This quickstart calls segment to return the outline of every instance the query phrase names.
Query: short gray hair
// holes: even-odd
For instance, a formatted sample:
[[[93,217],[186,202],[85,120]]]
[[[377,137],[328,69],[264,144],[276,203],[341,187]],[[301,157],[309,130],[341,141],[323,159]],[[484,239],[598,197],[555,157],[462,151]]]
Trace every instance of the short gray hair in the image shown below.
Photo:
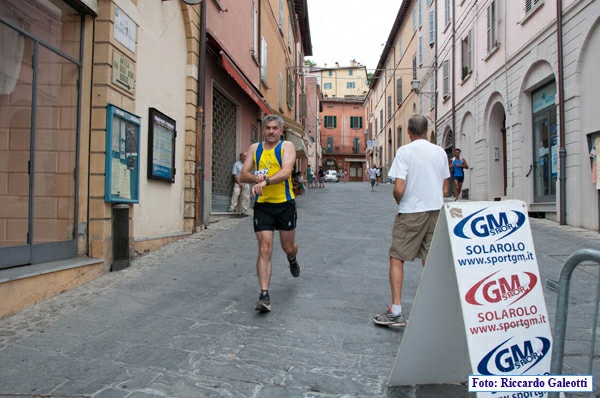
[[[428,126],[428,122],[425,116],[421,114],[413,114],[411,118],[409,119],[408,124],[408,128],[409,132],[415,135],[420,136],[424,136],[427,134]]]
[[[264,116],[261,121],[261,126],[263,126],[267,123],[269,122],[276,121],[279,125],[280,129],[283,130],[284,124],[283,118],[281,116],[274,114],[270,114],[265,116]]]

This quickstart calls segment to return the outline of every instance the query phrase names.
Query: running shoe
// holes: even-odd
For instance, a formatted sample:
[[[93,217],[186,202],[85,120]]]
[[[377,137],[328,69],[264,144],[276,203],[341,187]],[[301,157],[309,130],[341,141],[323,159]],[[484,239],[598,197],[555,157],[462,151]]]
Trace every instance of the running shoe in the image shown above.
[[[290,266],[290,271],[293,277],[298,277],[300,274],[300,266],[296,258],[293,260],[289,260],[289,257],[288,259]]]
[[[259,299],[256,304],[255,310],[256,310],[262,313],[271,311],[271,306],[270,299],[268,293],[266,294],[261,294],[259,295]]]
[[[386,312],[380,315],[373,316],[373,320],[375,324],[383,326],[398,327],[406,327],[407,322],[402,312],[398,314],[399,315],[394,316],[391,311],[390,307]]]

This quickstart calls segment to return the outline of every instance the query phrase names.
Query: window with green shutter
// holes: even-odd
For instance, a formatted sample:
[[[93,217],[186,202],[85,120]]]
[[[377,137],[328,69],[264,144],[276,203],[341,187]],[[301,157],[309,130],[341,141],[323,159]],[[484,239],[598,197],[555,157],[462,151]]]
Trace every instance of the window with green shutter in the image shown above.
[[[353,129],[362,129],[363,125],[363,119],[362,117],[352,116],[350,118],[350,128]]]
[[[337,117],[335,116],[324,116],[324,124],[325,128],[336,128],[337,120],[336,121]]]

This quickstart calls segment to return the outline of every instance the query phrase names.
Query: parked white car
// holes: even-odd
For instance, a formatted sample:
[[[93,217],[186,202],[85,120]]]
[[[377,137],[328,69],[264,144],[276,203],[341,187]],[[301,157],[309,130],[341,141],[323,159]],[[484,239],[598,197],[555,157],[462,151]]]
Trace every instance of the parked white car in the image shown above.
[[[325,181],[328,182],[338,182],[339,180],[337,173],[335,170],[327,170],[325,176]]]

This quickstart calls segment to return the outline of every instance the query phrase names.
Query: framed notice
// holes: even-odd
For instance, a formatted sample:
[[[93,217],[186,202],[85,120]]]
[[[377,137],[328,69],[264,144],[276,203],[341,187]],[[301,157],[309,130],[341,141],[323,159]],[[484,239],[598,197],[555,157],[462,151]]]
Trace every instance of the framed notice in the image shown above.
[[[106,173],[105,182],[105,201],[115,203],[139,203],[139,154],[141,118],[109,103],[107,110],[106,162],[105,169]]]
[[[149,119],[148,160],[148,178],[173,183],[175,182],[175,154],[176,132],[176,122],[153,107],[149,109]]]

